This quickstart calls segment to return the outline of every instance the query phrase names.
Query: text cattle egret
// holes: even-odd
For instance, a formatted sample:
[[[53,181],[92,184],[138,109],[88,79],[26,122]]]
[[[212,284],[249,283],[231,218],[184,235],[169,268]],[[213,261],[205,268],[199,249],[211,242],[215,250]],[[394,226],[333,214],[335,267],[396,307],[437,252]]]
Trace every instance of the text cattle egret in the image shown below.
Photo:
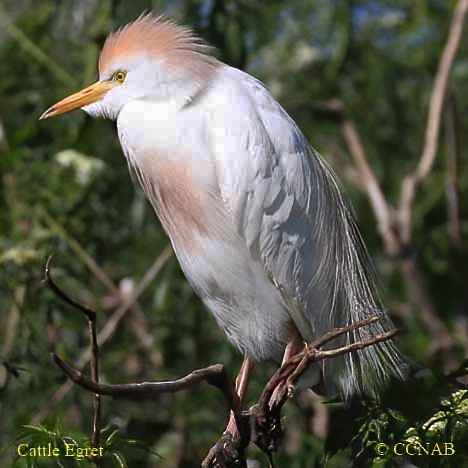
[[[118,135],[130,168],[134,172],[166,231],[185,275],[229,339],[243,354],[245,359],[237,389],[242,393],[252,362],[272,359],[278,361],[333,328],[348,325],[371,316],[380,316],[379,321],[334,340],[333,347],[369,338],[394,328],[381,302],[374,271],[356,224],[352,209],[327,163],[306,140],[292,119],[259,82],[247,74],[219,62],[192,32],[161,17],[146,15],[109,36],[99,57],[99,81],[49,108],[40,118],[48,118],[80,107],[93,116],[103,116],[117,121]],[[338,392],[344,399],[355,393],[375,396],[391,376],[402,377],[403,362],[392,341],[324,361],[315,369],[316,383],[320,376],[329,392]]]

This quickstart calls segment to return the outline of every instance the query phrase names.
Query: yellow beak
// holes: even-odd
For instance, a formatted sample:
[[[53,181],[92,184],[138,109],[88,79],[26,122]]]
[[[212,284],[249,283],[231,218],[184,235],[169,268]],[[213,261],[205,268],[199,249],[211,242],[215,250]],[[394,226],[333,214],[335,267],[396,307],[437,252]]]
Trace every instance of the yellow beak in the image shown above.
[[[117,84],[115,82],[99,81],[76,93],[67,97],[53,105],[42,114],[39,119],[40,120],[59,115],[75,109],[80,108],[98,101],[111,89]]]

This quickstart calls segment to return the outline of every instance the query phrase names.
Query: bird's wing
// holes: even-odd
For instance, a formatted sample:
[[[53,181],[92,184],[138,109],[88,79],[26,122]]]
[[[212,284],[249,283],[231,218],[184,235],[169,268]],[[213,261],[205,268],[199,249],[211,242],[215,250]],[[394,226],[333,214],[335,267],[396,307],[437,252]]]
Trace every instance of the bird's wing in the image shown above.
[[[218,135],[213,137],[212,149],[217,159],[217,173],[220,192],[252,255],[259,258],[289,306],[289,314],[306,341],[311,341],[333,328],[344,326],[374,315],[381,317],[378,322],[333,341],[333,347],[369,338],[394,328],[381,302],[373,267],[356,224],[352,208],[342,192],[332,171],[324,160],[307,141],[289,116],[258,81],[239,71],[229,71],[236,74],[232,87],[223,94],[224,106],[218,104],[215,118]],[[393,374],[399,375],[403,362],[393,343],[387,342],[345,356],[328,360],[322,368],[325,383],[345,396],[356,392],[372,394]]]

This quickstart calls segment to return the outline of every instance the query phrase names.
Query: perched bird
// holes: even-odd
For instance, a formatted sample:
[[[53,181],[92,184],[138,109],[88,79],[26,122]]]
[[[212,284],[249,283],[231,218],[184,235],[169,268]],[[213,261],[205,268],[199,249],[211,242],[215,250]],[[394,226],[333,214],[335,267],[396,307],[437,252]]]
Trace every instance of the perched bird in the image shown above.
[[[185,276],[230,340],[245,357],[237,385],[239,393],[243,393],[252,363],[272,359],[279,362],[327,331],[376,315],[381,320],[333,341],[333,346],[355,342],[392,329],[392,324],[382,303],[374,270],[355,221],[353,211],[333,172],[323,158],[307,141],[293,120],[259,81],[244,72],[226,65],[210,55],[210,49],[189,29],[175,24],[164,17],[147,14],[110,35],[99,57],[99,81],[81,91],[62,100],[43,113],[41,120],[79,108],[94,116],[103,116],[117,121],[118,135],[130,169],[134,172],[170,239]],[[403,361],[393,342],[385,342],[355,352],[323,361],[315,370],[328,390],[347,398],[354,394],[376,396],[391,376],[402,377]]]

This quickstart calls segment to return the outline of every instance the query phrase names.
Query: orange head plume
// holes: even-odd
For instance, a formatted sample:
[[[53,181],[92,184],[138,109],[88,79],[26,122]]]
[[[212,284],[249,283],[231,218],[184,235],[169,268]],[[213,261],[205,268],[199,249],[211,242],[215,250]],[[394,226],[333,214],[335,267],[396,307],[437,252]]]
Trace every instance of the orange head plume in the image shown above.
[[[125,100],[141,97],[148,94],[157,94],[158,84],[163,84],[167,88],[186,85],[189,98],[212,76],[221,63],[209,54],[211,48],[206,45],[188,28],[177,25],[164,17],[147,14],[110,35],[104,45],[99,58],[99,81],[92,85],[58,102],[44,112],[39,119],[44,119],[83,107],[92,114],[103,114],[115,118]],[[108,93],[124,84],[129,85],[119,95],[120,99],[116,98],[106,106],[104,100],[100,106],[92,106],[102,101]],[[150,64],[144,70],[142,66],[146,64]]]

